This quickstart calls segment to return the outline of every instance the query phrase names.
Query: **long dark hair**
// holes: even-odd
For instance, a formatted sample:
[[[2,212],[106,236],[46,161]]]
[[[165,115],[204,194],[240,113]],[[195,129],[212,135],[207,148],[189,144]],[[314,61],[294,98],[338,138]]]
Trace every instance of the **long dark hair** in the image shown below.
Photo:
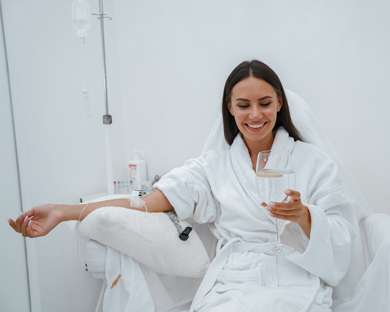
[[[250,77],[254,77],[259,78],[265,81],[273,87],[277,94],[278,99],[282,98],[282,106],[277,115],[277,119],[273,130],[274,136],[278,127],[283,126],[289,134],[295,141],[298,140],[303,141],[301,136],[293,124],[291,118],[287,99],[281,81],[273,70],[265,64],[257,60],[250,61],[245,61],[238,65],[232,72],[227,79],[224,89],[222,103],[222,110],[224,129],[224,134],[226,142],[230,145],[232,144],[239,131],[234,118],[229,112],[228,105],[231,100],[232,89],[236,84],[245,78]]]

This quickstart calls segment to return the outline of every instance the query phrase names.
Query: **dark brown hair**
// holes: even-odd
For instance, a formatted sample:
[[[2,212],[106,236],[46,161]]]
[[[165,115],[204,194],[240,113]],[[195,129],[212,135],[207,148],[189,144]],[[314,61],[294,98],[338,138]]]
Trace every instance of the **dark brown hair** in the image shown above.
[[[278,99],[282,98],[282,106],[277,115],[277,119],[273,130],[274,136],[278,127],[283,126],[289,134],[295,141],[298,140],[303,141],[301,136],[293,124],[291,118],[288,103],[281,81],[273,70],[265,64],[257,60],[243,62],[234,69],[227,79],[224,89],[222,103],[222,110],[224,129],[224,134],[226,142],[230,145],[232,144],[239,131],[234,118],[229,112],[228,105],[231,100],[232,89],[236,84],[245,78],[250,77],[255,77],[264,80],[273,87],[277,94]]]

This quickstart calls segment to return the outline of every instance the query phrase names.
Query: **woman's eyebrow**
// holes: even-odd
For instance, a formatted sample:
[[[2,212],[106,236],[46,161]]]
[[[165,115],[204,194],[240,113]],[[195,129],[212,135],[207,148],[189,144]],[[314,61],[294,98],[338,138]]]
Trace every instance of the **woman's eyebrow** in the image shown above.
[[[258,99],[258,101],[260,101],[268,98],[272,98],[272,96],[265,96],[263,97]],[[241,98],[239,98],[234,101],[248,101],[249,103],[249,100],[247,99]]]

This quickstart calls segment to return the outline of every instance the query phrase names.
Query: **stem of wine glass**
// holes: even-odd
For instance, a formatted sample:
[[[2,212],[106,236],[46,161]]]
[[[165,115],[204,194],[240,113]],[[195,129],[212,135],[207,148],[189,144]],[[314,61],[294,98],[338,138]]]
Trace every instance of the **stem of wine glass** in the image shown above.
[[[281,245],[279,232],[278,225],[278,220],[279,219],[275,218],[276,222],[276,226],[277,240],[277,245]],[[288,196],[286,196],[284,200],[281,202],[285,203],[288,202]]]

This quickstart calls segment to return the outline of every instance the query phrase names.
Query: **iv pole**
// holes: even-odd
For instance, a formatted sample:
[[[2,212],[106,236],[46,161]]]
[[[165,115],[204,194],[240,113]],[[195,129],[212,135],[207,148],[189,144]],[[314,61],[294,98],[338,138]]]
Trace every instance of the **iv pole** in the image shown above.
[[[106,113],[103,117],[103,123],[105,127],[105,135],[106,157],[107,183],[107,187],[108,195],[114,195],[113,174],[112,158],[111,143],[111,131],[112,117],[109,113],[108,106],[107,77],[106,68],[105,41],[104,32],[104,19],[107,18],[111,19],[110,17],[106,17],[104,13],[103,4],[103,0],[99,0],[99,14],[91,14],[94,15],[98,15],[98,20],[100,20],[101,36],[102,47],[103,65],[103,71],[104,75],[103,79],[104,87],[105,101]]]

